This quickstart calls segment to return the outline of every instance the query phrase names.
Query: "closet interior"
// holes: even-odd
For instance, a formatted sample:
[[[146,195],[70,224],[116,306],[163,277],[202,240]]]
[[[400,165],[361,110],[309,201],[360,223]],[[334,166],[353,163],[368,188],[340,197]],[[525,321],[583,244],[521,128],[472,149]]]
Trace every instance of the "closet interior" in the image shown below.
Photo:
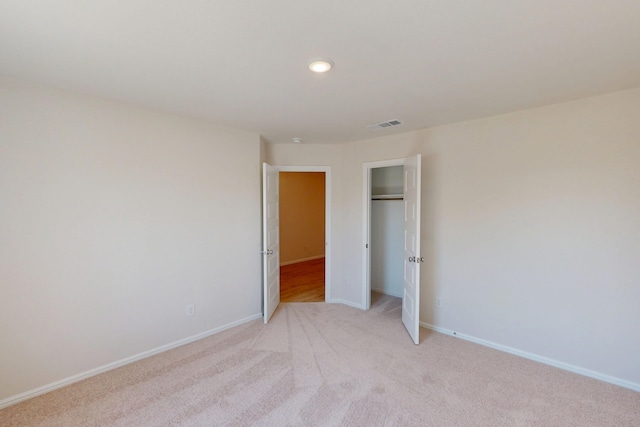
[[[404,169],[403,165],[383,167],[371,169],[371,192],[370,229],[371,235],[370,246],[370,267],[371,291],[402,298],[403,288],[402,279],[403,257],[403,177]]]

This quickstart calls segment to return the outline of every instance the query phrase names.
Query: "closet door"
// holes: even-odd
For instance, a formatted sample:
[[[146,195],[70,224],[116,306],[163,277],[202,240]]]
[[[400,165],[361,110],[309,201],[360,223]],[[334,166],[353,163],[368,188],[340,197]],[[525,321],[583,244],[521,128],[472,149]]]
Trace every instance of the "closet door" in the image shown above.
[[[263,289],[264,301],[263,305],[264,323],[267,323],[280,302],[279,233],[279,172],[277,168],[263,162],[263,234],[262,238],[263,244]]]
[[[420,290],[420,267],[423,259],[420,255],[420,206],[421,184],[421,155],[406,159],[404,166],[404,247],[403,284],[402,321],[415,344],[419,344],[419,312]]]

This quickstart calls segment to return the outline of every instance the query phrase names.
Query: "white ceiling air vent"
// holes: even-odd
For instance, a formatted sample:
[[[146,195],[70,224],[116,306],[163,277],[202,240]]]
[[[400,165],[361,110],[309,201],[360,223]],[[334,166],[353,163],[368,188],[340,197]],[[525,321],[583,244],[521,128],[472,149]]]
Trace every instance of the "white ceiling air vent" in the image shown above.
[[[367,125],[366,127],[371,130],[374,131],[386,128],[401,125],[403,123],[398,120],[390,120],[388,121],[383,122]]]

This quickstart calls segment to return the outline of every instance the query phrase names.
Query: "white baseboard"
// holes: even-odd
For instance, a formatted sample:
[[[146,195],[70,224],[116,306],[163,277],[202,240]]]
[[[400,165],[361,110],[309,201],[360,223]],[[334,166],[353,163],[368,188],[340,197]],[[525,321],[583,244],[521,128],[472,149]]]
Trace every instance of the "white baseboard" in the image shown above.
[[[321,255],[313,256],[305,258],[299,259],[283,262],[279,266],[284,266],[303,262],[308,261],[324,258],[326,258],[324,254]]]
[[[538,362],[581,375],[629,389],[640,392],[640,384],[618,378],[570,364],[503,345],[479,338],[436,326],[424,322],[420,322],[421,326],[428,329],[488,347]]]
[[[325,302],[330,303],[336,303],[346,305],[357,309],[364,310],[366,309],[361,305],[350,301],[339,299],[332,299]]]
[[[261,313],[248,317],[177,341],[131,356],[72,376],[5,399],[0,401],[0,409],[7,407],[20,402],[49,392],[94,376],[169,350],[191,343],[234,327],[263,317]]]
[[[376,289],[372,288],[371,291],[380,293],[382,294],[400,298],[402,298],[402,292],[395,293],[393,292],[387,291],[380,289]]]

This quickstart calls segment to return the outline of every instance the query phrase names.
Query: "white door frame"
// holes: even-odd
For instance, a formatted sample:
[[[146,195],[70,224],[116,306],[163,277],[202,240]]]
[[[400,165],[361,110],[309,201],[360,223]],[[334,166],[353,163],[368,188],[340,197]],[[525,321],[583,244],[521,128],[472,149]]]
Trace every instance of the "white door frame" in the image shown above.
[[[363,242],[362,246],[363,250],[363,270],[362,275],[363,279],[362,290],[362,300],[364,303],[363,309],[367,310],[370,308],[371,302],[370,253],[371,229],[370,223],[371,219],[371,170],[377,168],[393,166],[403,166],[406,158],[395,159],[363,163]]]
[[[276,165],[280,172],[325,172],[325,302],[331,302],[331,166],[284,166]]]

